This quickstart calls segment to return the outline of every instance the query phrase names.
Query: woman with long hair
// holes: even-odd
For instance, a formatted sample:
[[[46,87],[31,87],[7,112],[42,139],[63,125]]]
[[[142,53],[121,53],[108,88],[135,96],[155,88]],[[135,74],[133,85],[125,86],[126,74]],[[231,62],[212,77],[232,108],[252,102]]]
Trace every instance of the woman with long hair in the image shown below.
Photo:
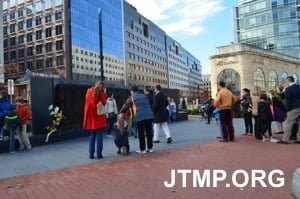
[[[84,114],[83,123],[83,129],[90,132],[89,147],[89,157],[90,159],[94,159],[95,148],[95,144],[97,140],[97,149],[96,147],[97,158],[99,159],[103,158],[102,154],[103,146],[103,133],[105,132],[106,122],[106,115],[104,112],[102,115],[100,109],[104,109],[102,108],[105,107],[106,103],[106,93],[104,89],[104,83],[102,82],[96,82],[95,85],[87,90],[85,98]]]
[[[260,101],[261,89],[260,87],[256,87],[255,86],[254,91],[252,94],[252,114],[254,118],[254,134],[256,139],[262,139],[261,132],[260,134],[259,128],[258,111],[258,102]]]

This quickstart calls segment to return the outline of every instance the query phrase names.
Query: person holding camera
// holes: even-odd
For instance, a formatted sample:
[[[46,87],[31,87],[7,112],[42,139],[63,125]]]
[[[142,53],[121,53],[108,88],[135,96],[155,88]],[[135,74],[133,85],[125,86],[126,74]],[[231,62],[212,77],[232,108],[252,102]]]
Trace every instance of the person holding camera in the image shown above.
[[[103,158],[102,154],[103,146],[103,134],[105,130],[106,124],[106,112],[105,108],[106,102],[106,93],[104,87],[104,83],[100,81],[96,83],[95,84],[95,85],[87,90],[85,98],[84,114],[83,123],[83,129],[90,132],[89,147],[89,158],[94,160],[95,146],[96,140],[97,142],[97,150],[96,148],[97,158],[99,159]]]

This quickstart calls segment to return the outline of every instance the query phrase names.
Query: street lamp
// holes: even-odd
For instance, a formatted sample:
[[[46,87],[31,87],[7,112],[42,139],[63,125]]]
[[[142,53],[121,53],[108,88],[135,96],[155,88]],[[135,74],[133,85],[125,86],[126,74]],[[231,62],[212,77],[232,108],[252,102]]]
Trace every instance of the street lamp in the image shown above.
[[[101,69],[100,67],[101,77],[101,81],[104,81],[105,80],[104,73],[103,58],[104,58],[103,55],[103,44],[102,29],[102,11],[100,7],[98,10],[99,29],[99,37],[100,53],[100,65]]]

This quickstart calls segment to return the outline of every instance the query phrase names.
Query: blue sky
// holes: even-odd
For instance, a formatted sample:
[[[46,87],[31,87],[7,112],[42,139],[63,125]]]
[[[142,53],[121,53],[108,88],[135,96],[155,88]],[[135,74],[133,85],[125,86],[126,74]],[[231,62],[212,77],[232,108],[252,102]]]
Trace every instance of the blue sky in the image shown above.
[[[161,27],[171,36],[181,44],[201,61],[203,68],[203,74],[207,74],[210,73],[209,55],[210,56],[215,54],[215,47],[230,44],[234,39],[233,30],[232,7],[236,4],[236,0],[142,0],[126,0],[136,7],[138,11]]]

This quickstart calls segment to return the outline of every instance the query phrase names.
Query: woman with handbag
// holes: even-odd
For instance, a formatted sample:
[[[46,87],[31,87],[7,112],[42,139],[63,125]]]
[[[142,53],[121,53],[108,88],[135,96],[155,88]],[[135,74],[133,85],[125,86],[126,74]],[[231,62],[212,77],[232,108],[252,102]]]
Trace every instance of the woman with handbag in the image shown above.
[[[107,129],[107,136],[111,138],[114,137],[111,134],[114,124],[116,121],[117,116],[118,112],[117,104],[115,99],[113,93],[109,93],[108,96],[106,105],[107,115],[108,126]]]
[[[94,86],[88,89],[86,93],[85,100],[84,114],[83,123],[83,129],[88,131],[90,132],[89,147],[89,155],[90,159],[94,159],[95,147],[95,143],[97,139],[97,150],[96,148],[97,158],[99,159],[103,158],[102,154],[103,144],[103,134],[105,130],[106,124],[106,107],[105,109],[106,101],[106,95],[103,82],[97,82]]]

